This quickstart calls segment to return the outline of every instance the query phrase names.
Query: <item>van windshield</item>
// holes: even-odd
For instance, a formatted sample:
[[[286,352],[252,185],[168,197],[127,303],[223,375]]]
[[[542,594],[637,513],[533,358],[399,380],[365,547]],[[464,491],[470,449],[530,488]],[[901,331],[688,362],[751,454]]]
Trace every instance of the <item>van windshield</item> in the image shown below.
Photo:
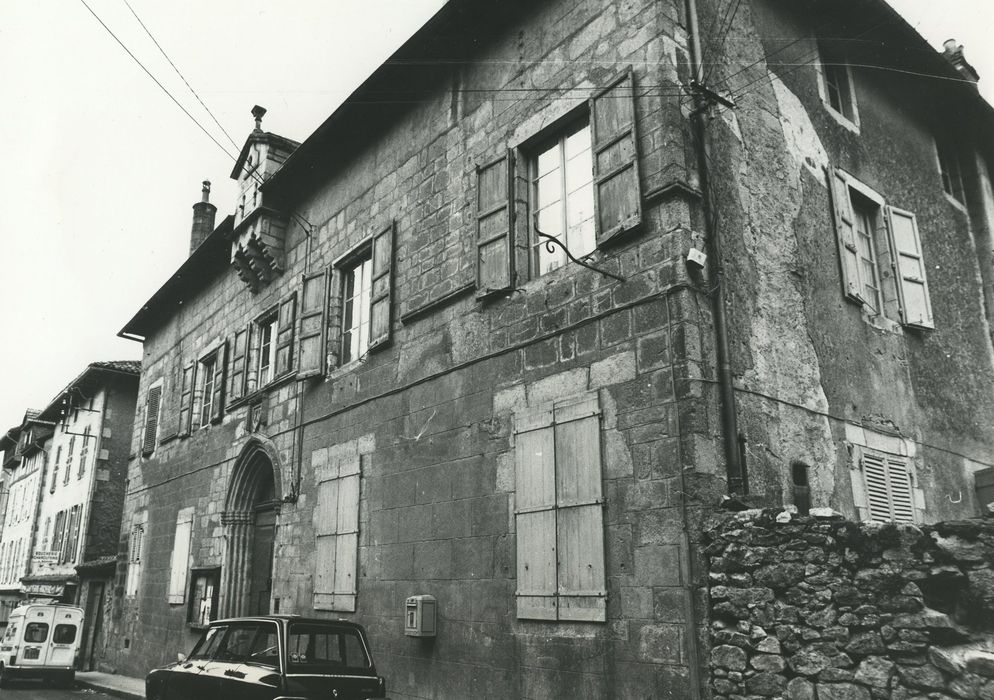
[[[24,641],[30,643],[38,643],[45,642],[48,636],[49,626],[47,623],[35,622],[30,622],[25,626]]]

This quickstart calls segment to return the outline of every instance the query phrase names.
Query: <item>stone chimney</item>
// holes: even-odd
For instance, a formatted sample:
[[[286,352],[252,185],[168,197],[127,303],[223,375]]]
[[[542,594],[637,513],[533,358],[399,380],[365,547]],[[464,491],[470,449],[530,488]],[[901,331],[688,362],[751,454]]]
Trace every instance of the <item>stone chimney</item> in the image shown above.
[[[202,190],[202,200],[193,205],[193,219],[191,232],[190,253],[194,252],[214,230],[215,217],[217,208],[209,202],[210,189],[211,185],[210,181],[204,180]]]
[[[943,57],[960,73],[962,77],[975,85],[979,81],[979,76],[973,66],[966,61],[964,57],[964,47],[958,43],[955,39],[949,39],[944,42]]]

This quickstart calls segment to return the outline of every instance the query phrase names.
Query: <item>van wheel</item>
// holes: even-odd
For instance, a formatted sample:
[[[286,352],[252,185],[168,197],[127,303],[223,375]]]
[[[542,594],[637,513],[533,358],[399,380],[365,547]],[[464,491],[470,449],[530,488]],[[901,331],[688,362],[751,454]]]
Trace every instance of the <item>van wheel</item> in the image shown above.
[[[75,681],[75,670],[67,671],[60,679],[60,684],[65,688],[73,688]]]

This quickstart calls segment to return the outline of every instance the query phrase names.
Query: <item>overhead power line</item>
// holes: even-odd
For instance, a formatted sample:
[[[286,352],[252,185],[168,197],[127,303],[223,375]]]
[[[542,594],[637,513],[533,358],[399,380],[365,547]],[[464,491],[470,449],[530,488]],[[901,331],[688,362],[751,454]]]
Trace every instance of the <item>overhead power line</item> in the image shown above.
[[[123,0],[124,3],[149,37],[200,104],[231,143],[237,151],[239,146],[203,101],[162,47],[152,34],[148,28],[127,0]]]

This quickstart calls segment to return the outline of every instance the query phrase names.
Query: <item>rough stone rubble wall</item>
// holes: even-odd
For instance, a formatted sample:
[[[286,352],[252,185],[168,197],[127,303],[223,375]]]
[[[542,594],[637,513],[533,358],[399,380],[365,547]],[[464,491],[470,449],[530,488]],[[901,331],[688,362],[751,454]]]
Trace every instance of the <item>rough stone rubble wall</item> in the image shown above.
[[[788,698],[792,700],[949,699],[994,699],[994,520],[957,521],[922,527],[855,523],[838,517],[800,517],[777,509],[724,515],[711,519],[705,528],[703,553],[707,569],[710,656],[709,672],[711,696],[716,699]]]

